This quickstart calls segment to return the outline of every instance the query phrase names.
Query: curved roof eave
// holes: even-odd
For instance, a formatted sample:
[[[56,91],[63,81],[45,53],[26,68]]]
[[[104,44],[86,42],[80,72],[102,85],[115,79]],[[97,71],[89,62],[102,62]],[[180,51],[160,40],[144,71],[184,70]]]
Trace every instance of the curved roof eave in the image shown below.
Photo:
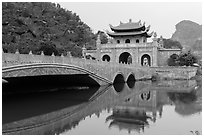
[[[118,26],[115,27],[111,25],[109,25],[112,31],[119,31],[132,30],[138,31],[139,30],[145,30],[146,29],[144,25],[140,26],[141,27],[127,28],[123,27],[123,29],[121,26],[121,28]]]

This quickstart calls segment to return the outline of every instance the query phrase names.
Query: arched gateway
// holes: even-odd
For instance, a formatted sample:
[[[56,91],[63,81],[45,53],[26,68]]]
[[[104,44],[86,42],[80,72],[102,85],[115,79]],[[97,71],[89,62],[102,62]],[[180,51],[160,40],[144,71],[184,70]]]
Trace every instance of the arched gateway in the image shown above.
[[[119,59],[119,63],[131,64],[132,62],[132,58],[131,54],[127,52],[124,52],[120,54]]]
[[[107,33],[111,38],[108,42],[107,44],[101,44],[100,37],[101,36],[98,36],[96,44],[97,49],[95,50],[88,50],[84,51],[85,53],[90,54],[91,54],[98,59],[96,60],[108,61],[109,59],[106,55],[110,56],[111,63],[115,63],[116,64],[120,63],[127,64],[131,64],[136,67],[143,66],[148,66],[155,67],[160,66],[164,66],[168,65],[166,63],[169,57],[169,55],[176,54],[180,54],[181,50],[182,49],[166,49],[163,44],[163,40],[162,36],[159,41],[156,33],[153,32],[149,33],[150,27],[145,25],[145,22],[137,21],[139,22],[133,22],[130,18],[129,22],[120,22],[119,25],[114,26],[110,25],[111,32],[107,32]],[[149,38],[152,37],[152,41],[150,43],[148,39]]]
[[[151,66],[151,58],[148,54],[144,54],[141,58],[141,66]]]

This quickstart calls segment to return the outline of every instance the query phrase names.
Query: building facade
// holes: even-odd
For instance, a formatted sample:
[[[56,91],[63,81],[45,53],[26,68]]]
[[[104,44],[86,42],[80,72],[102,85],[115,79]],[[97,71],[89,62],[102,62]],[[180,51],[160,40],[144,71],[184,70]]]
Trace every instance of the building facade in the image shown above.
[[[131,18],[128,23],[124,23],[120,22],[119,26],[114,26],[110,25],[110,30],[111,28],[112,32],[107,32],[108,35],[113,38],[113,41],[106,44],[101,44],[100,38],[99,34],[98,36],[96,44],[97,48],[96,50],[87,50],[83,47],[83,56],[90,56],[98,60],[99,61],[107,61],[112,63],[116,63],[131,64],[137,66],[151,66],[155,67],[160,66],[166,66],[167,64],[167,59],[173,54],[178,54],[182,51],[179,49],[165,49],[163,46],[163,42],[162,37],[160,37],[160,41],[158,41],[157,34],[153,32],[149,33],[150,27],[150,25],[146,27],[144,22],[142,25],[141,21],[136,22],[132,22]],[[147,43],[147,39],[152,37],[152,41]]]

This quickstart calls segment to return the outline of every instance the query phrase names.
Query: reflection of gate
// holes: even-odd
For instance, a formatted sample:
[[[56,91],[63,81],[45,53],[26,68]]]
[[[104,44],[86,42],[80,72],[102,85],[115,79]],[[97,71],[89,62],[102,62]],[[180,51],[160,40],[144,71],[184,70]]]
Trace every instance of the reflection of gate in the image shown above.
[[[148,54],[144,54],[141,58],[141,65],[144,66],[151,66],[151,59],[149,55]]]
[[[144,101],[146,101],[150,100],[150,91],[146,92],[140,94],[140,98]]]

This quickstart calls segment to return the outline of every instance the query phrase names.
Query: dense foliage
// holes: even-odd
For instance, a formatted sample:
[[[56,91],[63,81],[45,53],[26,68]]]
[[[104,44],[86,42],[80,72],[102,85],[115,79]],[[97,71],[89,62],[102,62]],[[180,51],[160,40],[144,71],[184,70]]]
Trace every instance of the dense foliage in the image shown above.
[[[163,39],[163,44],[164,48],[171,49],[182,49],[183,48],[181,44],[180,43],[180,42],[170,39]],[[158,43],[160,40],[160,38],[158,38]]]
[[[190,51],[186,52],[188,53],[182,53],[179,55],[175,54],[171,55],[167,62],[169,66],[191,66],[195,63],[197,63],[197,59],[195,55],[194,57],[193,53],[192,55]]]
[[[55,55],[59,55],[62,53],[66,56],[67,51],[71,51],[71,55],[81,57],[81,48],[83,45],[87,45],[91,48],[95,47],[96,36],[97,35],[93,34],[89,26],[82,22],[78,15],[62,8],[58,4],[47,2],[2,2],[2,43],[4,52],[9,52],[14,53],[18,48],[20,53],[29,53],[30,50],[32,50],[33,54],[40,54],[42,50],[47,55],[51,55],[54,51]]]

